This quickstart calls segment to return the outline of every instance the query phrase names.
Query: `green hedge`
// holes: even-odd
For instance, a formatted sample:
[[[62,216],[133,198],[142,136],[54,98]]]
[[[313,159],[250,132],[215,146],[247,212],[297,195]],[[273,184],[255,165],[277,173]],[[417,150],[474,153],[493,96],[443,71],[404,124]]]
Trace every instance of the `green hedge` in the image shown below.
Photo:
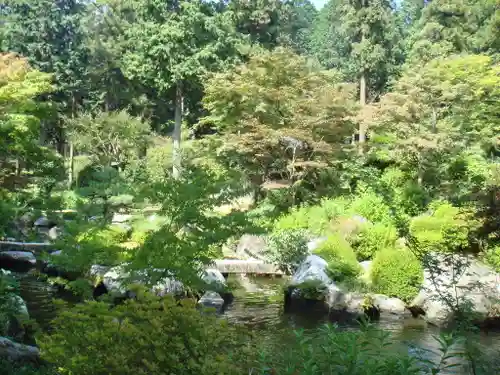
[[[390,296],[399,298],[408,304],[417,295],[423,281],[423,269],[421,263],[409,249],[405,248],[386,248],[377,253],[373,261],[371,269],[371,275],[373,286],[376,292]]]

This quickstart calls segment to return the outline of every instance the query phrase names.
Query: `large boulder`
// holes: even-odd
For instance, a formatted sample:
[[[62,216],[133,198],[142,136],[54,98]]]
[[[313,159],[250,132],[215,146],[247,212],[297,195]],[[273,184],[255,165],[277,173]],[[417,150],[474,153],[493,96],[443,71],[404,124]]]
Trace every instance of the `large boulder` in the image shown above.
[[[0,337],[0,358],[4,358],[11,361],[28,362],[37,362],[40,358],[40,353],[38,348],[17,343],[10,340],[4,337]]]
[[[115,297],[124,297],[130,294],[129,286],[132,284],[144,284],[145,274],[144,272],[138,272],[134,275],[132,275],[127,271],[125,265],[112,267],[102,275],[102,284],[108,293]],[[169,277],[164,277],[154,285],[151,289],[152,292],[159,296],[164,296],[170,294],[178,295],[184,293],[184,287],[182,283]],[[93,271],[98,272],[97,267]]]
[[[328,263],[322,258],[316,255],[309,255],[299,266],[293,275],[285,294],[285,306],[287,309],[306,304],[310,304],[311,301],[315,301],[316,308],[319,304],[327,310],[345,310],[347,306],[345,298],[345,294],[329,277],[327,271]]]
[[[219,293],[211,291],[208,291],[202,296],[198,302],[198,304],[204,307],[209,308],[214,308],[217,312],[221,312],[225,303],[224,299],[219,295]]]
[[[309,255],[300,265],[291,280],[288,288],[285,294],[285,306],[287,309],[308,306],[311,300],[317,301],[313,306],[318,307],[318,303],[325,311],[339,319],[354,319],[363,316],[367,316],[371,318],[386,317],[405,317],[409,316],[409,310],[406,309],[404,302],[396,298],[392,298],[382,295],[351,292],[346,291],[329,278],[327,269],[328,263],[322,258],[316,255]]]
[[[385,317],[409,317],[411,314],[403,301],[397,298],[389,297],[385,295],[375,294],[372,298],[373,307],[379,312],[380,316]]]
[[[4,268],[14,268],[18,267],[29,268],[36,266],[37,261],[35,256],[33,253],[26,251],[2,251],[0,254],[0,266]]]
[[[265,236],[253,235],[249,234],[245,234],[239,239],[236,249],[236,256],[240,259],[247,259],[266,260],[267,240]]]
[[[227,282],[222,274],[218,269],[213,268],[209,268],[204,270],[201,277],[202,281],[206,284],[209,290],[220,291],[225,290],[227,286]]]
[[[427,262],[428,266],[424,270],[424,282],[421,290],[410,306],[413,311],[425,313],[424,317],[429,323],[439,326],[445,326],[452,322],[458,309],[463,308],[474,314],[476,321],[480,323],[490,320],[500,320],[500,275],[490,267],[471,257],[455,255],[430,254]]]

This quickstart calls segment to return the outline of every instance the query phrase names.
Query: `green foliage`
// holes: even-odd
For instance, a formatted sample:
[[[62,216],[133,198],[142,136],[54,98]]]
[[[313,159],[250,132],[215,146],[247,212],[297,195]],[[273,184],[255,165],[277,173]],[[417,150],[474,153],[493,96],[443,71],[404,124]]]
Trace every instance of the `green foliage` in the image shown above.
[[[30,179],[35,181],[41,186],[52,187],[58,176],[57,169],[61,167],[61,160],[50,150],[39,145],[40,127],[40,120],[37,116],[37,111],[42,105],[36,100],[39,95],[46,94],[52,91],[51,76],[32,69],[26,60],[13,54],[0,54],[0,186],[12,190],[16,190],[20,187],[26,186]],[[38,182],[32,177],[45,177],[45,181],[41,178]]]
[[[232,374],[239,373],[238,368],[244,362],[245,338],[237,329],[230,327],[224,319],[219,319],[212,313],[201,314],[194,301],[186,300],[179,302],[170,297],[160,299],[140,292],[137,300],[130,300],[113,308],[103,302],[90,302],[62,310],[54,322],[54,328],[49,334],[43,335],[38,340],[41,346],[43,358],[55,365],[61,374],[83,375],[94,374],[124,375],[131,374],[172,374],[176,373],[189,374]]]
[[[53,367],[46,365],[38,366],[40,365],[34,365],[19,363],[14,363],[0,358],[0,366],[3,375],[58,375],[56,371]]]
[[[372,190],[368,189],[366,190],[362,190],[356,194],[350,207],[350,212],[354,214],[359,215],[371,222],[376,223],[382,223],[390,226],[393,222],[393,218],[391,210],[384,200],[382,196],[377,194]]]
[[[375,98],[386,90],[391,79],[397,75],[399,66],[402,62],[401,30],[397,23],[397,13],[393,8],[393,3],[386,1],[368,2],[331,0],[320,11],[313,28],[311,39],[311,50],[314,56],[327,68],[341,70],[346,81],[353,82],[358,81],[361,73],[367,74],[368,92],[368,98]]]
[[[61,249],[62,253],[56,256],[52,256],[50,260],[54,265],[68,272],[74,272],[82,275],[89,271],[91,266],[95,264],[104,265],[116,265],[128,259],[128,255],[120,244],[127,239],[128,235],[127,231],[119,227],[100,224],[97,222],[91,222],[80,220],[70,223],[66,223],[64,233],[56,242],[57,248]]]
[[[327,292],[327,287],[319,280],[307,280],[302,283],[294,287],[300,295],[300,297],[309,300],[323,300]]]
[[[280,48],[270,51],[254,48],[250,53],[248,61],[224,72],[212,75],[205,85],[204,106],[210,114],[201,121],[214,125],[223,134],[216,154],[224,164],[241,170],[259,193],[265,181],[279,180],[289,187],[289,201],[293,204],[301,203],[298,198],[301,186],[313,186],[320,173],[339,150],[339,144],[350,131],[352,127],[351,115],[355,107],[353,86],[341,83],[336,72],[322,70],[310,63],[306,58],[297,55],[288,49]]]
[[[395,212],[399,219],[405,221],[409,220],[409,217],[416,216],[422,213],[428,202],[428,194],[422,187],[412,180],[412,175],[399,169],[392,167],[384,171],[380,178],[383,193],[386,197],[386,201],[390,202],[390,206]]]
[[[131,117],[125,110],[119,112],[101,112],[95,115],[89,114],[83,114],[76,118],[67,119],[70,135],[72,141],[79,151],[86,153],[98,161],[100,165],[108,166],[112,163],[116,163],[121,167],[131,159],[136,157],[147,148],[149,137],[149,124],[138,118]]]
[[[142,246],[135,252],[132,264],[132,268],[136,270],[145,270],[148,280],[153,284],[165,276],[170,276],[189,285],[196,284],[199,280],[199,274],[203,267],[221,255],[216,249],[232,236],[242,233],[248,226],[244,213],[235,212],[222,216],[214,213],[216,208],[228,203],[238,192],[238,187],[229,185],[225,179],[216,177],[209,171],[193,169],[185,172],[182,178],[177,180],[170,179],[143,187],[141,196],[144,201],[160,207],[158,214],[165,218],[165,222],[160,229],[150,234]]]
[[[399,298],[409,304],[417,294],[423,281],[423,269],[421,263],[409,249],[405,248],[387,248],[380,251],[375,255],[371,269],[371,275],[373,287],[375,288],[376,292],[390,296]]]
[[[390,248],[394,247],[397,239],[397,231],[395,227],[386,225],[381,223],[376,223],[374,224],[368,224],[362,228],[362,229],[355,237],[352,241],[352,246],[356,255],[358,260],[361,261],[372,259],[376,254],[379,251],[386,248]]]
[[[423,252],[458,252],[467,250],[469,243],[469,233],[471,230],[472,222],[467,222],[467,216],[456,207],[446,202],[434,202],[430,207],[431,212],[417,217],[413,218],[410,224],[410,233],[418,243],[419,250]]]
[[[284,230],[274,231],[268,238],[268,251],[269,259],[278,265],[281,270],[291,275],[302,261],[306,258],[308,249],[307,250],[308,234],[306,231],[299,229],[286,229]]]
[[[484,255],[485,260],[498,272],[500,272],[500,244],[489,249],[487,249]]]
[[[344,330],[332,325],[326,325],[321,328],[312,332],[298,330],[291,333],[289,338],[281,340],[279,344],[269,345],[262,351],[256,373],[260,375],[268,374],[273,372],[277,374],[308,374],[312,375],[333,374],[356,375],[377,375],[398,374],[415,375],[420,373],[417,360],[396,349],[388,332],[379,331],[370,327],[362,327],[360,331]]]
[[[2,269],[0,269],[0,335],[5,336],[9,334],[9,329],[12,322],[14,321],[22,325],[24,322],[25,316],[23,316],[21,302],[23,301],[17,296],[18,282],[11,276],[9,272]]]
[[[347,211],[350,202],[347,198],[341,197],[340,198],[328,199],[323,199],[319,205],[295,208],[288,214],[284,215],[275,222],[274,227],[278,230],[284,230],[303,229],[308,231],[313,234],[323,234],[327,232],[331,229],[332,221],[341,216]]]
[[[360,268],[354,251],[347,241],[339,235],[337,234],[328,236],[327,240],[321,243],[319,247],[312,252],[324,259],[328,264],[328,272],[333,281],[344,281],[355,278],[360,272]]]

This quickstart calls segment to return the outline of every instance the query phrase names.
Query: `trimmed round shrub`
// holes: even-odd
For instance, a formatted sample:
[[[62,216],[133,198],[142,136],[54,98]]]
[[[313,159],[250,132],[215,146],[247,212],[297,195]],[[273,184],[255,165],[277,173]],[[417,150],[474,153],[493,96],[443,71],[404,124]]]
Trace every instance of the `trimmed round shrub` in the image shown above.
[[[380,223],[370,224],[365,225],[358,235],[352,240],[352,246],[356,255],[358,260],[361,261],[372,259],[377,252],[385,248],[389,248],[394,247],[397,239],[397,231],[395,227],[389,225],[385,225]]]
[[[356,277],[360,272],[360,267],[356,258],[356,255],[347,241],[339,235],[330,235],[327,240],[322,243],[313,253],[324,259],[328,264],[328,272],[331,279],[335,281],[342,281]]]
[[[408,248],[386,248],[377,253],[373,261],[371,272],[372,283],[376,292],[392,297],[397,297],[409,304],[418,293],[423,281],[423,269],[421,263],[413,253]]]

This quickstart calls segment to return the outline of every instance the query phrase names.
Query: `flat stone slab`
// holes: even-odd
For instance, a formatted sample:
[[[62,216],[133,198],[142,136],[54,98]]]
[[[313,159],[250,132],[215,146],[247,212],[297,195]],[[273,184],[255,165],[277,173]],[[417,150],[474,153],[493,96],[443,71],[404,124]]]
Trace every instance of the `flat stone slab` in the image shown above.
[[[225,259],[221,260],[214,260],[214,268],[218,269],[222,274],[264,274],[283,275],[283,272],[276,267],[275,265],[267,263],[261,260],[252,259],[250,260]]]

